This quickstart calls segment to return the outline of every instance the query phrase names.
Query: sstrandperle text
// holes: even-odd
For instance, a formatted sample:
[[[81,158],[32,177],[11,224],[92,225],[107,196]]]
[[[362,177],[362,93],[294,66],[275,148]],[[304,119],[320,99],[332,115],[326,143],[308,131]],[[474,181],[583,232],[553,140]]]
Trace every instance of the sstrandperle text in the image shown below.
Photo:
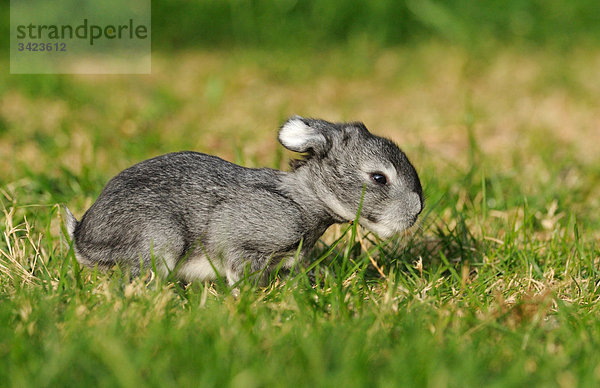
[[[17,35],[17,39],[30,39],[41,40],[52,39],[56,40],[75,39],[82,39],[89,40],[89,45],[94,45],[94,41],[101,39],[146,39],[148,36],[148,29],[146,25],[142,24],[135,24],[133,19],[129,19],[127,24],[99,25],[89,23],[86,17],[78,26],[67,25],[45,25],[29,23],[28,25],[21,24],[16,26]]]

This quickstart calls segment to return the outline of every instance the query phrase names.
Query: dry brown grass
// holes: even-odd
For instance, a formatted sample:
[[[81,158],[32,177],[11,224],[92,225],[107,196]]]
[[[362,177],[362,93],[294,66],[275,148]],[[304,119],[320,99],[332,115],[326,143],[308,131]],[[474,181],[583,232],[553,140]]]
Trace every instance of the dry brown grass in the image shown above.
[[[277,146],[274,131],[283,118],[293,113],[322,117],[332,120],[362,120],[374,131],[397,139],[417,160],[427,158],[440,165],[450,162],[465,165],[468,146],[467,129],[471,125],[485,155],[495,156],[501,165],[510,166],[508,158],[517,149],[530,156],[532,164],[539,163],[534,152],[538,138],[550,137],[575,150],[582,162],[591,163],[598,161],[597,145],[600,141],[600,114],[596,104],[600,99],[600,85],[592,75],[600,62],[600,52],[573,52],[567,61],[551,53],[528,53],[506,51],[485,59],[473,58],[458,49],[428,46],[419,49],[398,49],[372,53],[367,64],[358,66],[355,58],[347,59],[349,70],[343,67],[348,52],[332,52],[328,61],[323,58],[306,71],[295,75],[292,65],[281,59],[253,60],[259,57],[241,53],[190,53],[171,56],[154,55],[153,75],[136,77],[80,76],[68,80],[84,90],[81,98],[35,97],[14,89],[3,95],[0,101],[0,113],[10,128],[19,128],[17,137],[4,136],[0,141],[0,166],[9,172],[14,162],[22,162],[34,169],[44,169],[50,162],[63,163],[77,170],[85,163],[113,172],[138,159],[141,155],[123,155],[118,148],[119,142],[131,142],[148,132],[155,133],[161,144],[160,151],[185,147],[219,154],[229,159],[235,156],[235,144],[243,146],[242,154],[250,163],[271,164]],[[39,144],[26,140],[40,133],[52,137],[63,150],[57,161],[46,154]],[[164,99],[176,100],[172,107],[160,107]],[[111,91],[93,97],[95,88]]]

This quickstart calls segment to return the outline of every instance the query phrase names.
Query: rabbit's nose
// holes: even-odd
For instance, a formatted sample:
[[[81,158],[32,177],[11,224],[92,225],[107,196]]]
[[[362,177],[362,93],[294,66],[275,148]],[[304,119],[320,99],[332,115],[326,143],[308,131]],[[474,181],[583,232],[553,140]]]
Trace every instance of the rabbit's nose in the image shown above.
[[[408,194],[408,204],[410,212],[416,214],[417,217],[422,211],[423,209],[423,203],[419,194],[415,192],[413,192]]]

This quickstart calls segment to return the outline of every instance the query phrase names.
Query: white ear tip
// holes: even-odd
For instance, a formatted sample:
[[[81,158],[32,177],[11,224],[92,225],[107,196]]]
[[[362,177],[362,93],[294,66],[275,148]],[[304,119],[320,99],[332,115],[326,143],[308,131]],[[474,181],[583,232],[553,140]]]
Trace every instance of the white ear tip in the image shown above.
[[[314,132],[303,120],[300,116],[293,116],[284,123],[279,133],[279,140],[287,148],[294,150],[303,148],[308,139],[314,136]]]
[[[299,116],[293,116],[287,120],[281,128],[281,132],[301,134],[310,131],[310,127],[305,123],[303,118]]]

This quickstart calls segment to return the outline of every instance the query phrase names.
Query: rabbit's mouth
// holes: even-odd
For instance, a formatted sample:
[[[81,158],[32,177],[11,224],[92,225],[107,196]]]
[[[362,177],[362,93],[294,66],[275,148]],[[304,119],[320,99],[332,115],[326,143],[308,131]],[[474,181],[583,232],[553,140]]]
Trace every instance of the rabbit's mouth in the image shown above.
[[[359,223],[364,227],[374,233],[381,238],[387,238],[391,237],[400,231],[396,225],[390,225],[380,220],[374,222],[370,219],[366,217],[361,217]]]
[[[360,218],[360,224],[372,232],[376,234],[381,238],[389,238],[399,233],[401,233],[409,229],[416,224],[418,218],[418,214],[414,216],[405,215],[398,218],[398,217],[393,214],[383,214],[379,215],[373,214],[368,214],[364,213]]]

